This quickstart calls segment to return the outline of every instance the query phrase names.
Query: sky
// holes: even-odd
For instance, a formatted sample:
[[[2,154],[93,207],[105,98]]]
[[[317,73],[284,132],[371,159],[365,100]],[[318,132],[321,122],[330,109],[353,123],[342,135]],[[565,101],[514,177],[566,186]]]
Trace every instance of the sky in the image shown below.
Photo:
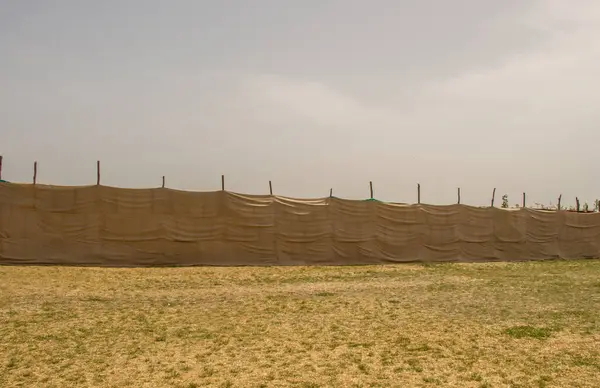
[[[455,204],[460,186],[463,204],[488,205],[494,188],[513,204],[520,203],[523,192],[527,192],[528,205],[554,204],[561,193],[565,204],[575,204],[575,197],[591,204],[600,194],[600,2],[596,0],[287,0],[51,0],[0,0],[0,153],[4,158],[2,178],[14,182],[32,182],[33,162],[38,160],[38,183],[61,185],[96,184],[96,160],[100,160],[103,185],[137,188],[160,186],[163,175],[169,188],[207,191],[220,189],[222,173],[229,191],[268,195],[270,179],[275,194],[296,197],[325,197],[332,188],[335,196],[354,199],[368,198],[371,180],[376,198],[386,201],[415,203],[420,182],[423,203]]]

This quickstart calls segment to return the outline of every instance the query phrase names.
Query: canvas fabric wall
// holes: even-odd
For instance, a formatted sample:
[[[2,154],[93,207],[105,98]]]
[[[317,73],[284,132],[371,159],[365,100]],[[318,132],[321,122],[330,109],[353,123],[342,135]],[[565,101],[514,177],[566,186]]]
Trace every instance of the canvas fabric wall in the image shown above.
[[[190,192],[167,189],[127,189],[102,186],[70,187],[0,183],[0,264],[59,264],[113,266],[202,265],[338,265],[395,263],[399,262],[506,261],[600,257],[600,214],[540,211],[528,209],[510,210],[453,205],[447,206],[390,204],[376,201],[357,201],[334,198],[308,199],[243,195],[224,191],[212,192]]]

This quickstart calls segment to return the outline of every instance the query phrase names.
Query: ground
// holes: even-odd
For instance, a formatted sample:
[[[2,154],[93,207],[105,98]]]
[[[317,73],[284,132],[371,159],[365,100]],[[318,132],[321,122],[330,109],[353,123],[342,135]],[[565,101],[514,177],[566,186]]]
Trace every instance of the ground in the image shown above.
[[[186,268],[124,269],[49,267],[0,267],[0,386],[47,387],[367,387],[597,387],[600,380],[600,260],[511,263],[410,265],[350,267]]]

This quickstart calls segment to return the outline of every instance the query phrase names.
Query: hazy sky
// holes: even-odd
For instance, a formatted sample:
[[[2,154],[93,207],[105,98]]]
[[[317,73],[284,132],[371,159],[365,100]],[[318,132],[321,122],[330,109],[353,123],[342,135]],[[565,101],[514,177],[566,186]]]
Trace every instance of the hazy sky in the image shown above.
[[[94,184],[96,160],[102,160],[102,184],[129,187],[158,187],[164,174],[169,187],[196,190],[220,189],[220,175],[225,173],[228,190],[266,195],[270,179],[276,194],[300,197],[320,197],[330,194],[351,198],[368,197],[368,182],[373,180],[377,199],[401,202],[416,201],[416,182],[421,182],[423,202],[443,204],[455,202],[457,186],[462,188],[463,203],[488,204],[493,187],[509,195],[511,204],[519,202],[522,192],[527,191],[530,204],[555,202],[561,192],[566,203],[573,203],[576,195],[590,203],[600,196],[600,0],[213,0],[53,0],[0,0],[0,152],[4,157],[3,179],[30,183],[33,161],[38,159],[40,184]]]

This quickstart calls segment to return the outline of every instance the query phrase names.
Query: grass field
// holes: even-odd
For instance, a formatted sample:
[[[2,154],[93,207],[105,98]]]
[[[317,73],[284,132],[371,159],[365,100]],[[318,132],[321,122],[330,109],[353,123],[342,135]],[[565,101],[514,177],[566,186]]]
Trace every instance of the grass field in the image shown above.
[[[600,261],[557,261],[520,263],[412,265],[323,268],[196,268],[118,269],[40,267],[0,267],[0,387],[50,387],[323,387],[597,387],[600,383]]]

